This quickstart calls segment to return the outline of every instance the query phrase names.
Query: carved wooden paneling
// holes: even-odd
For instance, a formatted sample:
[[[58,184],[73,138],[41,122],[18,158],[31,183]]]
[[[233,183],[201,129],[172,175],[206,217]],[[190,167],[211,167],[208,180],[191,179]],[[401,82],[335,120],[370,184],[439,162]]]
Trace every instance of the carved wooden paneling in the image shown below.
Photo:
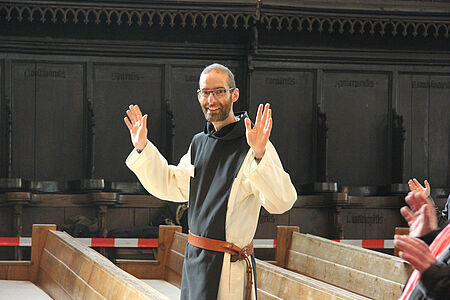
[[[173,163],[177,164],[179,160],[187,151],[193,136],[197,133],[203,130],[205,123],[205,119],[201,109],[201,107],[197,98],[196,92],[199,87],[199,79],[203,66],[194,67],[186,66],[174,66],[171,71],[170,90],[170,102],[173,113],[175,129],[174,133],[175,135],[173,147]]]
[[[73,180],[82,178],[83,160],[83,133],[84,127],[83,123],[84,105],[84,69],[82,65],[76,64],[36,63],[36,86],[36,101],[35,106],[36,117],[34,141],[35,145],[35,179],[40,180]]]
[[[13,177],[38,180],[67,180],[80,178],[82,167],[83,119],[83,66],[75,64],[23,63],[18,62],[12,65],[13,138]]]
[[[335,226],[342,230],[339,236],[332,236],[330,237],[345,239],[360,239],[362,236],[365,239],[392,239],[394,232],[394,228],[404,224],[404,221],[399,212],[399,208],[365,208],[349,207],[348,209],[344,208],[332,211],[337,219]],[[368,198],[367,201],[371,201]]]
[[[390,78],[388,74],[364,73],[325,72],[323,79],[323,93],[322,106],[327,116],[328,128],[328,150],[327,154],[328,172],[330,180],[345,185],[383,185],[389,183],[388,164],[388,113],[390,102],[389,82]]]
[[[131,227],[136,226],[134,223],[135,213],[135,209],[133,208],[115,208],[113,207],[108,209],[107,216],[107,221],[108,231],[110,231],[116,229],[127,227]],[[147,224],[149,223],[145,224],[143,225],[149,225]]]
[[[289,217],[289,225],[294,226],[299,226],[302,232],[324,237],[330,237],[328,229],[329,225],[329,218],[330,208],[325,206],[326,207],[316,207],[318,208],[310,207],[294,207],[290,210]]]
[[[23,229],[22,236],[27,236],[27,237],[31,236],[33,224],[55,224],[59,226],[66,223],[64,213],[65,209],[62,207],[26,207],[23,211]]]
[[[12,101],[13,105],[12,110],[13,138],[13,159],[12,176],[31,180],[35,178],[35,116],[35,105],[36,101],[35,96],[35,76],[32,75],[36,70],[36,65],[33,63],[21,63],[17,62],[12,64]]]
[[[4,92],[4,77],[3,73],[4,71],[4,67],[3,60],[0,60],[0,136],[0,178],[7,176],[8,160],[6,156],[7,154],[8,141],[7,140],[7,123],[6,116],[7,118],[6,108],[6,104]]]
[[[404,180],[415,177],[421,180],[428,179],[433,186],[438,187],[450,186],[450,163],[449,159],[450,147],[450,120],[449,116],[450,106],[450,75],[414,74],[401,74],[399,77],[399,113],[403,118],[403,124],[406,131],[405,134]]]
[[[14,216],[14,210],[12,206],[0,206],[0,237],[4,237],[11,236],[12,231]]]
[[[312,161],[312,130],[314,82],[314,73],[310,71],[302,71],[259,69],[253,72],[251,76],[250,87],[250,118],[255,121],[256,110],[259,104],[270,103],[272,109],[273,127],[270,139],[275,146],[280,156],[283,165],[290,175],[294,185],[310,182],[313,180]]]
[[[132,148],[129,132],[123,120],[130,104],[138,104],[143,114],[148,114],[148,137],[156,146],[160,148],[161,133],[162,70],[160,66],[144,65],[99,65],[94,65],[94,97],[93,101],[95,126],[95,138],[94,173],[95,177],[113,181],[136,181],[136,177],[126,166],[124,162]]]
[[[271,238],[276,239],[277,225],[289,225],[290,211],[283,214],[271,214],[267,212],[263,207],[260,212],[260,216],[258,220],[258,224],[257,229],[255,234],[255,238]]]

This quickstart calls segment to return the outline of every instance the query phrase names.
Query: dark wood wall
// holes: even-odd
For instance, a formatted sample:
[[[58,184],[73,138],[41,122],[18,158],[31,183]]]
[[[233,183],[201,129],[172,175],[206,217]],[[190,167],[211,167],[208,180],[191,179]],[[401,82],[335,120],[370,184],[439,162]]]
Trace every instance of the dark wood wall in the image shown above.
[[[351,63],[332,66],[317,63],[291,62],[256,62],[252,71],[244,69],[243,61],[223,61],[235,71],[242,96],[235,109],[248,109],[253,118],[258,103],[270,102],[273,108],[274,127],[271,138],[279,152],[283,163],[297,185],[316,181],[315,173],[317,110],[324,112],[327,117],[328,152],[325,158],[329,180],[351,186],[378,186],[392,183],[392,110],[403,116],[405,133],[403,178],[427,178],[437,187],[449,187],[450,68],[435,69],[426,65],[404,66],[389,63],[373,66]],[[123,163],[131,148],[129,134],[122,120],[129,104],[138,103],[144,112],[149,114],[149,139],[159,147],[169,160],[176,162],[187,150],[192,135],[203,129],[204,120],[195,93],[198,83],[198,75],[203,66],[217,60],[167,60],[159,58],[142,58],[139,62],[120,57],[95,59],[66,57],[59,59],[45,54],[29,56],[16,54],[14,59],[5,58],[2,85],[11,96],[12,118],[12,177],[43,181],[48,180],[64,181],[85,178],[87,166],[86,156],[88,105],[92,103],[94,137],[93,178],[102,178],[108,181],[135,181],[135,177]],[[163,141],[171,130],[166,123],[167,108],[173,111],[174,131],[173,147],[170,154]],[[2,165],[7,166],[6,152],[2,146]],[[2,111],[2,132],[6,126],[5,115]]]
[[[325,3],[314,1],[268,1],[239,0],[232,3],[217,1],[182,1],[130,2],[127,8],[118,1],[78,2],[69,5],[62,1],[55,1],[53,6],[39,1],[29,4],[11,1],[0,2],[0,121],[1,125],[0,170],[2,178],[20,178],[33,181],[68,181],[86,178],[100,178],[110,182],[131,182],[137,179],[123,164],[131,148],[128,132],[122,121],[129,103],[138,103],[149,116],[149,138],[173,164],[185,153],[192,136],[204,127],[203,117],[195,96],[199,74],[204,66],[217,61],[229,66],[235,74],[242,95],[234,110],[248,110],[253,118],[258,103],[270,102],[273,108],[274,129],[271,138],[296,186],[317,181],[337,182],[343,186],[383,186],[404,182],[410,177],[427,178],[434,187],[449,188],[450,88],[449,4],[393,1],[381,7],[374,2]],[[393,116],[401,116],[404,141],[394,131]]]
[[[293,209],[279,216],[272,216],[262,209],[256,238],[274,238],[276,224],[300,225],[302,231],[330,238],[368,238],[391,239],[394,226],[405,225],[399,212],[407,186],[391,185],[406,182],[409,178],[428,179],[441,208],[450,191],[450,4],[446,1],[376,1],[258,0],[208,1],[178,0],[151,1],[137,0],[58,1],[0,1],[0,236],[28,236],[33,222],[67,224],[74,215],[96,216],[100,222],[98,236],[106,236],[107,231],[121,227],[154,224],[164,202],[146,194],[124,162],[132,147],[128,131],[122,120],[129,105],[136,102],[148,116],[149,138],[171,163],[176,163],[186,151],[193,135],[203,129],[204,119],[196,95],[200,71],[207,65],[217,62],[227,65],[234,72],[241,96],[234,109],[248,111],[253,119],[259,103],[272,103],[274,125],[271,138],[300,195]],[[13,254],[0,252],[0,257],[9,257]],[[307,185],[319,182],[328,184]]]

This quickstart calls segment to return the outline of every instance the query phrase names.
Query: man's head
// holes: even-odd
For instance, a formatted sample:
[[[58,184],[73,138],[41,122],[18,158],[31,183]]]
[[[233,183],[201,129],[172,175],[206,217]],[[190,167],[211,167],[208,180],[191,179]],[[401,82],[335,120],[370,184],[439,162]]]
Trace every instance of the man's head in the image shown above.
[[[216,63],[206,67],[202,72],[200,76],[199,83],[198,99],[199,101],[206,119],[207,120],[213,123],[217,130],[226,125],[235,121],[232,104],[238,100],[239,96],[239,91],[236,87],[233,73],[225,66]]]

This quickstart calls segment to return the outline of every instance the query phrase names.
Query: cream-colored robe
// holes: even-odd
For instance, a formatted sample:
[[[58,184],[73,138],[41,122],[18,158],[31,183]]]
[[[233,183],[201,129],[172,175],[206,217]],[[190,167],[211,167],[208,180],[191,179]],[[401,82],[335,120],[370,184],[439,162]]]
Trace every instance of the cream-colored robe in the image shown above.
[[[297,194],[288,174],[284,171],[281,162],[273,145],[269,142],[266,147],[266,151],[259,163],[255,160],[253,150],[249,150],[233,183],[227,208],[226,223],[226,241],[233,243],[240,247],[248,245],[253,239],[257,227],[260,209],[262,205],[269,213],[276,214],[284,213],[292,207],[297,198]],[[181,159],[177,166],[169,165],[166,160],[152,143],[147,140],[147,145],[139,155],[135,149],[131,152],[126,161],[127,166],[135,173],[146,190],[156,197],[165,200],[180,202],[185,202],[189,200],[189,190],[190,178],[195,176],[194,166],[190,162],[190,149]],[[225,252],[219,288],[218,300],[243,299],[245,294],[246,268],[244,261],[230,262],[230,255]],[[256,299],[254,287],[252,299]]]

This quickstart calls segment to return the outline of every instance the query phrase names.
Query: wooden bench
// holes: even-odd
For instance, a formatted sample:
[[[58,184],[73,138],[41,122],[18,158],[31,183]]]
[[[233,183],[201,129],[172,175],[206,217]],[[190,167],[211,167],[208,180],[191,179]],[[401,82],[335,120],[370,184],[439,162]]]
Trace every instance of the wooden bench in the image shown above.
[[[356,247],[341,244],[322,238],[298,233],[298,227],[279,226],[277,240],[277,265],[256,259],[258,299],[371,299],[397,299],[404,285],[412,269],[402,260],[392,256]],[[180,289],[184,251],[187,241],[187,235],[180,232],[181,228],[174,226],[166,226],[160,228],[158,255],[158,261],[149,261],[117,260],[118,266],[137,277],[145,280],[159,290],[158,284],[167,283]]]
[[[114,265],[114,264],[94,250],[79,242],[66,233],[56,231],[56,225],[33,225],[31,259],[30,261],[0,261],[0,280],[10,280],[34,283],[53,299],[137,299],[141,300],[154,299],[168,300],[168,297]]]
[[[277,243],[277,262],[279,266],[335,286],[362,296],[375,299],[397,299],[400,295],[403,288],[412,270],[406,262],[397,257],[349,245],[341,244],[330,240],[307,234],[300,234],[297,227],[282,226],[278,229],[277,242],[284,240],[285,244]]]
[[[188,239],[187,235],[181,232],[181,226],[176,226],[160,225],[159,230],[158,245],[157,260],[136,260],[120,259],[116,260],[117,266],[129,273],[139,278],[147,284],[164,294],[171,299],[180,299],[181,280],[185,249]]]

